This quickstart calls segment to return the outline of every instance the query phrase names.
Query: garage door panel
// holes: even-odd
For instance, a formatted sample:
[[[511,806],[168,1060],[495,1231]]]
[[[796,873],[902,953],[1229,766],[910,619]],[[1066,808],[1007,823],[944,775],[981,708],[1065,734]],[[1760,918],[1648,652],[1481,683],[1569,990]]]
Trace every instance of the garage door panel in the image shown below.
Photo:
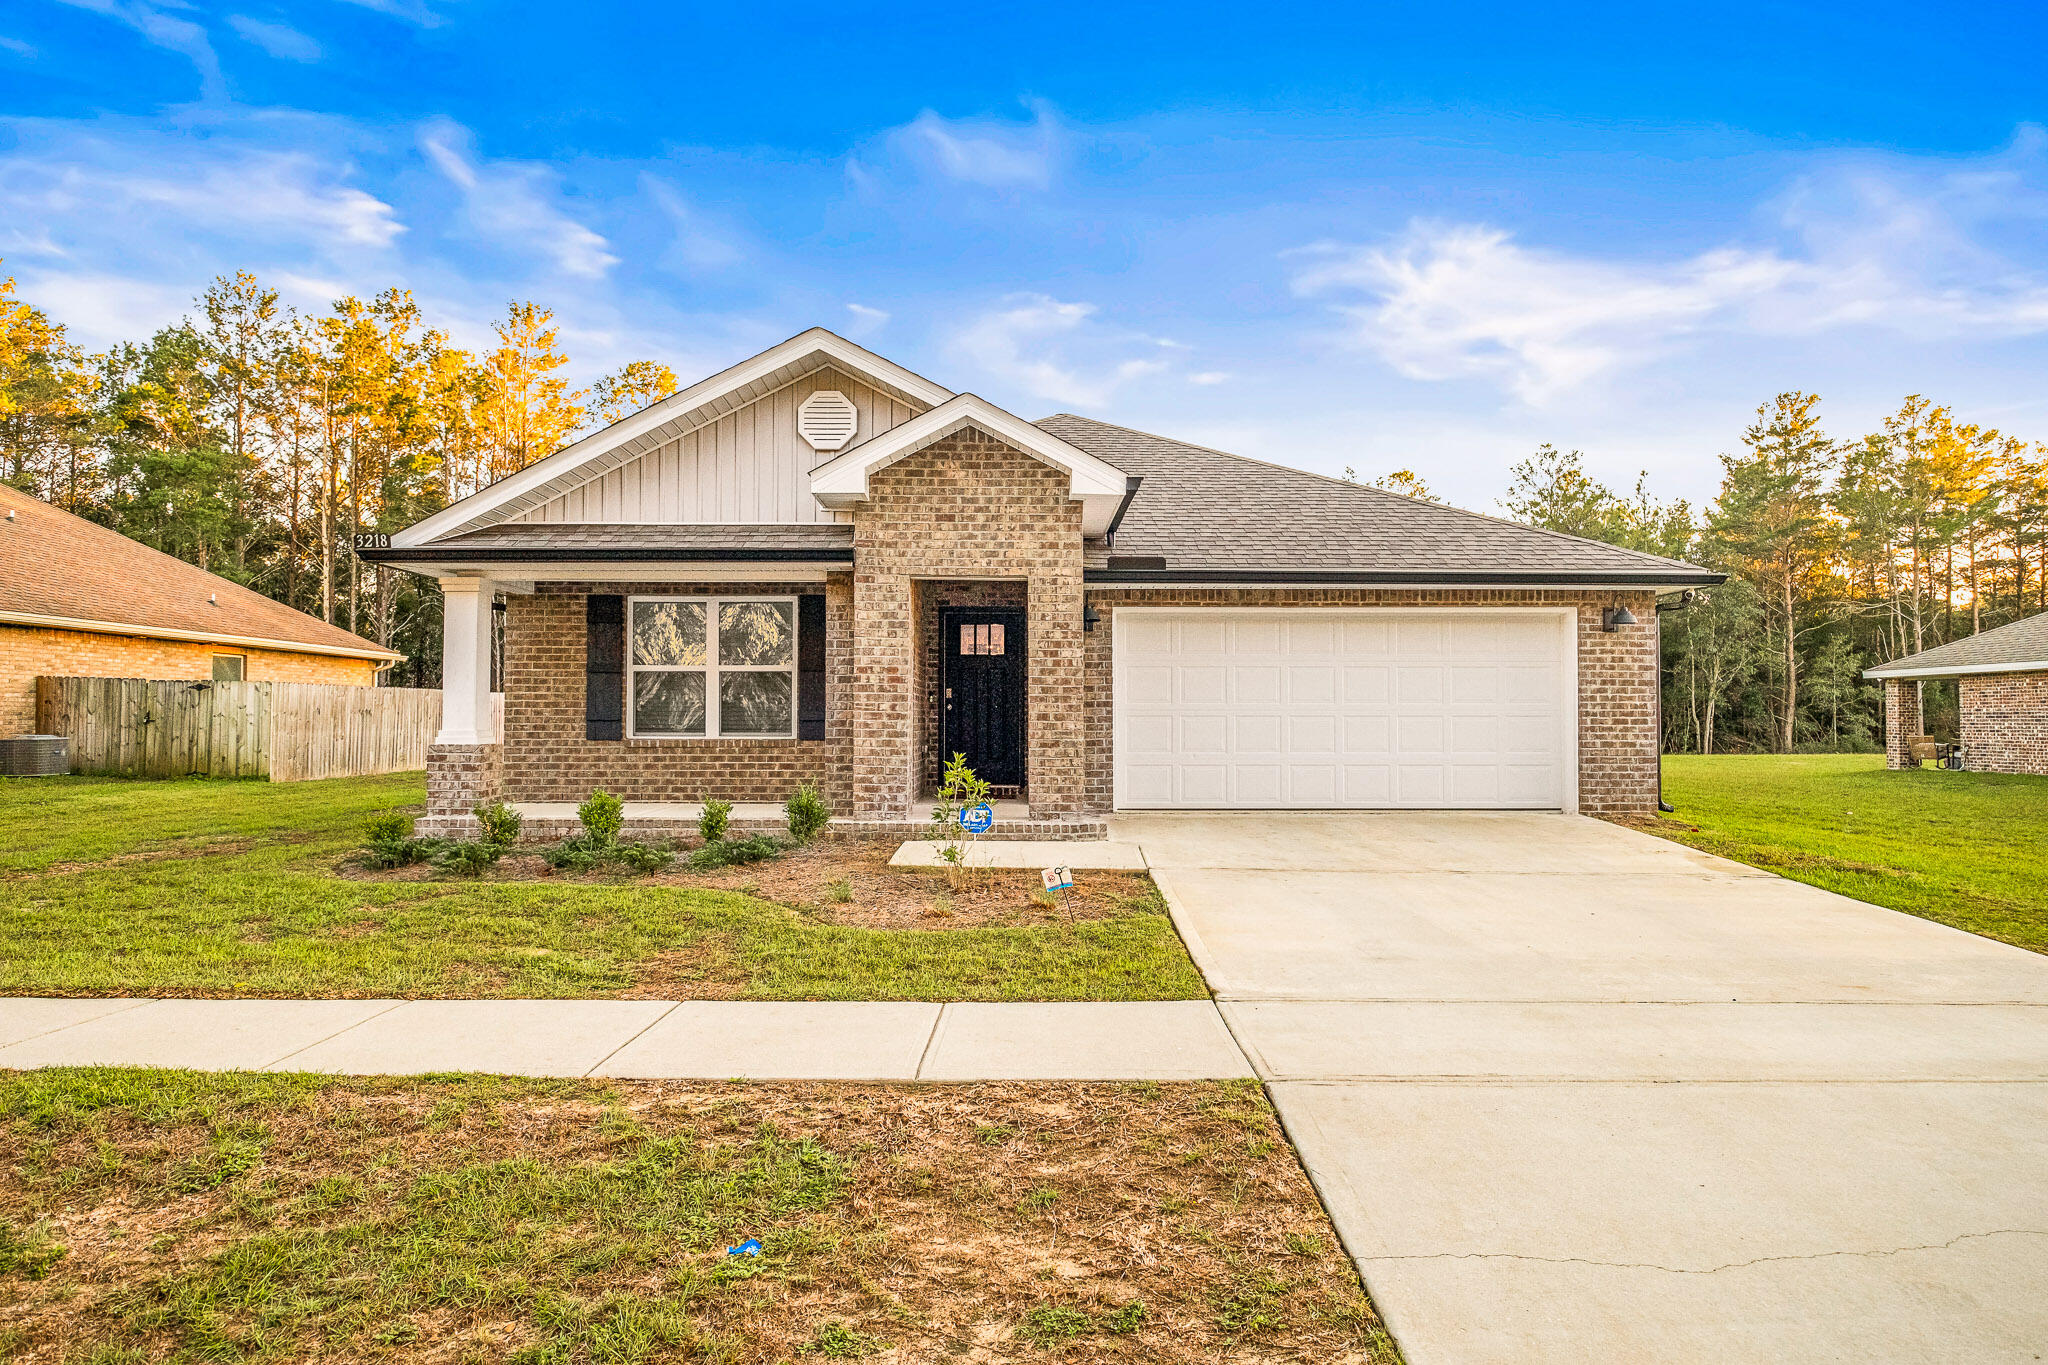
[[[1481,611],[1191,610],[1183,612],[1124,612],[1116,621],[1117,800],[1124,807],[1558,807],[1566,795],[1567,635],[1557,614]]]

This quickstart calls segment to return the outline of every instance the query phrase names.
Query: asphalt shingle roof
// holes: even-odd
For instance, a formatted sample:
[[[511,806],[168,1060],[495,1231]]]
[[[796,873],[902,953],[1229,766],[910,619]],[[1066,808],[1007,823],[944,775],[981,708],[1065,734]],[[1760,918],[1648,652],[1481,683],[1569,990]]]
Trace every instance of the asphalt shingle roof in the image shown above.
[[[1893,660],[1867,671],[1866,676],[1880,677],[1901,672],[1946,669],[1967,670],[1993,670],[2005,666],[2022,667],[2026,665],[2048,668],[2048,613],[2043,613],[1909,656]]]
[[[0,611],[132,627],[141,632],[171,630],[211,637],[257,639],[318,646],[398,659],[398,653],[0,483]]]
[[[1087,546],[1087,567],[1112,570],[1112,560],[1163,557],[1166,570],[1208,573],[1229,571],[1382,574],[1437,574],[1467,578],[1495,573],[1525,582],[1532,574],[1630,576],[1644,581],[1717,582],[1720,576],[1693,565],[1242,457],[1062,412],[1035,424],[1143,481],[1115,533],[1113,550],[1098,541]]]

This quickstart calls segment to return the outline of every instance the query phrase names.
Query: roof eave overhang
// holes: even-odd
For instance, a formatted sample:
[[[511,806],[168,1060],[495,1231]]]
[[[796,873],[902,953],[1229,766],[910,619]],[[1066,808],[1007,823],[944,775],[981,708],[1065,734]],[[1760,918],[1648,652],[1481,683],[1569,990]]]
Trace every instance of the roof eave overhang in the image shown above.
[[[1918,667],[1901,668],[1886,666],[1866,670],[1863,675],[1866,679],[1881,680],[1887,679],[1918,680],[1936,679],[1989,674],[2048,672],[2048,660],[1973,665]]]
[[[783,368],[817,362],[813,369],[833,364],[864,380],[917,404],[936,406],[954,397],[952,392],[823,328],[812,328],[594,433],[392,535],[395,547],[414,547],[485,524],[501,509],[525,510],[525,500],[545,492],[558,481],[581,481],[578,475],[602,473],[601,462],[612,453],[675,423],[687,423],[692,414],[747,386],[767,379]]]
[[[321,644],[230,633],[199,631],[0,610],[0,624],[43,629],[56,629],[268,650],[278,652],[304,653],[390,662],[402,661],[407,657],[400,652],[366,644],[361,647]]]
[[[405,566],[412,564],[512,564],[645,562],[650,563],[700,562],[709,563],[752,562],[836,564],[851,567],[854,558],[851,546],[775,549],[720,547],[677,549],[634,547],[597,547],[567,551],[557,548],[504,546],[490,547],[428,546],[412,548],[395,547],[357,552],[365,561]]]
[[[1277,585],[1344,586],[1595,588],[1660,592],[1719,585],[1727,576],[1703,571],[1695,574],[1654,574],[1589,571],[1584,572],[1363,570],[1359,569],[1095,569],[1084,570],[1084,583],[1103,586],[1273,586]]]
[[[812,497],[829,509],[848,509],[868,500],[870,475],[914,452],[967,428],[979,430],[1069,474],[1069,495],[1082,504],[1082,536],[1099,537],[1107,531],[1130,492],[1130,479],[1122,470],[971,393],[962,394],[847,451],[811,473]]]

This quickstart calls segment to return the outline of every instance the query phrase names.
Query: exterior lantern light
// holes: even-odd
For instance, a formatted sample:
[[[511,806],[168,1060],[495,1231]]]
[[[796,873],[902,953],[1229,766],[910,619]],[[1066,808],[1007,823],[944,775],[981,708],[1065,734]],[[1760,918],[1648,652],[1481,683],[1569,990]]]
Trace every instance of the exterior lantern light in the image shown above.
[[[1603,610],[1602,619],[1602,630],[1609,633],[1617,631],[1622,627],[1636,625],[1636,619],[1626,606],[1615,606]]]
[[[1083,619],[1084,632],[1093,632],[1100,621],[1100,614],[1094,606],[1084,606]]]

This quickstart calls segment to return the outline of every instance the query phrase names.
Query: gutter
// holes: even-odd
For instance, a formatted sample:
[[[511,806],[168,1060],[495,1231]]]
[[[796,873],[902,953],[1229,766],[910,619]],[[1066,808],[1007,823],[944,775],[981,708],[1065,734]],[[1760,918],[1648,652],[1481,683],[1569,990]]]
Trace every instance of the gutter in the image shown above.
[[[1101,568],[1084,570],[1084,582],[1090,585],[1148,587],[1376,585],[1438,587],[1598,587],[1658,591],[1719,585],[1727,575],[1709,572],[1647,576],[1641,573],[1607,572],[1337,570],[1152,569]]]
[[[280,639],[137,625],[5,611],[0,611],[0,624],[45,629],[55,629],[262,649],[279,652],[290,652],[397,662],[406,659],[402,653],[372,646],[354,648]]]
[[[1901,679],[1934,679],[1986,674],[2039,672],[2048,671],[2048,659],[2043,661],[1901,669],[1883,666],[1865,671],[1862,676],[1870,680]]]
[[[389,547],[355,550],[357,557],[369,563],[411,562],[498,563],[597,562],[775,562],[853,564],[854,549],[849,545],[812,548],[743,548],[739,547],[643,548],[613,546],[580,548],[495,546],[466,548],[451,546]]]
[[[1114,536],[1139,490],[1143,480],[1142,476],[1128,475],[1125,492],[1121,501],[1118,505],[1104,534],[1105,543],[1113,549],[1114,543]]]

